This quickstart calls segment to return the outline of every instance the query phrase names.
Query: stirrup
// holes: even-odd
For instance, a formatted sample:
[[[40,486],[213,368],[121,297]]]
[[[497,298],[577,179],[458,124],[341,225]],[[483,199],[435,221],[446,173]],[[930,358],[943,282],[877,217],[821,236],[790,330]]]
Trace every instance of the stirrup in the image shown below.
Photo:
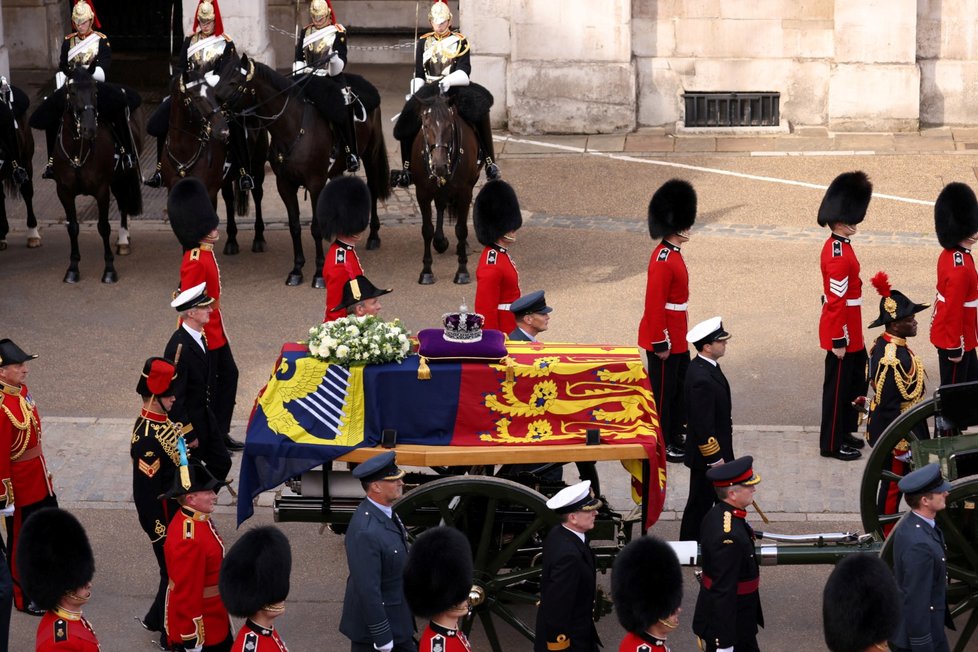
[[[27,171],[22,167],[21,167],[15,162],[13,162],[12,179],[15,184],[19,186],[26,182],[29,178]]]
[[[352,173],[358,171],[360,168],[360,164],[359,160],[356,155],[351,153],[347,153],[346,158],[346,171]]]
[[[239,180],[239,188],[243,191],[250,191],[254,189],[255,185],[254,181],[251,175],[245,173],[241,173]]]
[[[42,179],[54,179],[53,164],[53,157],[49,157],[48,161],[42,174]]]
[[[155,188],[160,188],[162,185],[162,178],[160,170],[156,170],[152,176],[148,179],[144,181],[144,185],[148,187]]]
[[[501,177],[501,172],[499,168],[495,163],[489,162],[485,167],[485,172],[487,180],[493,180],[497,179]]]

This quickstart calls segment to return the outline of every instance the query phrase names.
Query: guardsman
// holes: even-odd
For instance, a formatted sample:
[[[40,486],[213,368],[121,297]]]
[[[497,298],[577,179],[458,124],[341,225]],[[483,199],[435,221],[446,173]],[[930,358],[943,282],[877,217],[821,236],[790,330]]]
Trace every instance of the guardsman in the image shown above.
[[[593,495],[589,481],[586,480],[561,490],[546,502],[547,506],[559,516],[561,522],[550,529],[544,541],[542,552],[542,573],[540,582],[540,599],[536,622],[534,651],[565,650],[572,652],[596,652],[601,644],[594,622],[593,616],[596,593],[596,564],[594,555],[588,544],[586,535],[594,526],[595,519],[602,502]]]
[[[169,526],[164,549],[169,578],[166,605],[165,629],[170,645],[179,650],[203,649],[216,652],[229,650],[232,642],[229,616],[221,599],[218,582],[225,548],[212,518],[217,499],[217,492],[228,483],[215,479],[199,461],[191,460],[188,467],[188,478],[181,478],[181,473],[175,476],[173,485],[163,497],[176,500],[180,506]]]
[[[353,176],[345,176],[332,179],[325,185],[317,201],[315,218],[319,221],[321,235],[325,240],[334,239],[326,252],[322,274],[326,290],[324,322],[332,321],[346,316],[346,310],[336,308],[343,298],[343,289],[348,281],[364,274],[360,261],[355,248],[362,238],[369,224],[371,205],[370,191],[363,179]]]
[[[486,183],[476,197],[474,205],[473,224],[478,241],[484,246],[476,272],[477,285],[475,303],[475,311],[484,316],[484,328],[510,333],[516,328],[516,318],[510,310],[512,302],[520,298],[519,275],[509,252],[511,245],[516,242],[516,232],[522,225],[522,217],[517,197],[511,186],[499,179]]]
[[[219,585],[221,597],[229,613],[245,620],[231,648],[231,652],[289,652],[274,625],[274,621],[285,612],[285,601],[289,593],[292,558],[290,544],[284,533],[274,526],[264,526],[247,530],[228,551],[221,567]]]
[[[85,529],[72,514],[56,507],[38,511],[25,523],[17,562],[23,582],[39,607],[45,610],[37,630],[35,651],[40,652],[72,651],[77,652],[98,652],[101,648],[93,627],[83,615],[82,608],[90,598],[95,567],[93,554]]]
[[[355,130],[356,98],[343,73],[347,63],[347,48],[345,27],[337,23],[329,0],[312,0],[309,6],[311,23],[305,26],[296,45],[293,75],[304,75],[302,83],[306,95],[326,120],[332,124],[339,138],[347,172],[356,172],[359,168]]]
[[[125,168],[133,168],[136,152],[129,126],[127,109],[134,109],[141,104],[141,97],[133,90],[106,83],[106,76],[110,68],[112,55],[107,35],[92,29],[101,27],[91,0],[76,0],[71,13],[71,20],[75,31],[65,36],[61,46],[59,69],[56,79],[57,90],[42,101],[29,120],[30,127],[45,131],[48,159],[42,178],[53,179],[53,153],[60,122],[65,109],[66,91],[64,84],[67,76],[77,67],[85,68],[96,81],[98,90],[98,112],[111,122],[112,130],[119,147],[120,164]]]
[[[755,554],[754,533],[746,520],[746,509],[751,503],[760,477],[753,472],[751,455],[709,469],[706,476],[713,482],[720,500],[704,518],[701,530],[702,577],[693,620],[693,631],[700,640],[700,649],[706,652],[751,652],[759,649],[756,638],[758,627],[764,625],[759,593],[759,569]]]
[[[627,633],[618,648],[619,652],[669,652],[667,637],[678,627],[683,593],[683,576],[678,557],[669,544],[660,539],[650,536],[643,536],[633,540],[616,555],[612,570],[612,597],[619,622]]]
[[[539,290],[520,297],[510,305],[510,310],[514,315],[518,326],[508,334],[508,339],[515,341],[522,341],[535,342],[538,335],[548,329],[549,323],[549,315],[554,309],[547,305],[544,290]]]
[[[951,484],[942,477],[939,464],[931,463],[912,472],[901,479],[898,486],[911,510],[898,524],[891,534],[893,546],[893,570],[901,596],[900,623],[894,635],[890,640],[891,648],[900,652],[915,650],[946,652],[950,650],[944,628],[955,629],[947,605],[947,549],[943,534],[935,519],[938,513],[944,510]]]
[[[143,401],[142,408],[133,428],[130,449],[133,468],[133,497],[140,525],[149,538],[159,567],[160,581],[155,600],[139,623],[147,630],[164,634],[164,604],[168,579],[165,562],[164,549],[168,525],[177,512],[177,504],[173,499],[160,498],[172,485],[180,461],[178,445],[183,436],[167,415],[175,400],[173,385],[177,370],[172,361],[154,356],[145,361],[136,389]]]
[[[42,449],[41,421],[37,407],[25,382],[29,372],[27,363],[38,356],[24,351],[9,339],[1,339],[0,344],[0,388],[2,392],[2,403],[0,417],[0,450],[10,451],[0,456],[0,486],[4,493],[0,495],[0,514],[6,518],[7,543],[6,552],[13,583],[14,605],[20,610],[35,615],[42,615],[43,611],[32,605],[19,581],[16,560],[19,535],[23,524],[30,515],[44,507],[57,507],[58,503]]]
[[[694,326],[685,338],[697,350],[697,356],[691,361],[685,381],[684,391],[688,418],[685,463],[690,470],[689,492],[681,523],[680,539],[684,541],[700,541],[700,528],[703,519],[717,501],[716,490],[707,476],[708,469],[733,460],[732,431],[732,402],[729,384],[720,367],[718,361],[725,353],[730,334],[725,331],[720,317],[714,317]]]
[[[428,18],[433,31],[421,36],[416,44],[415,69],[408,97],[394,130],[394,135],[400,142],[403,169],[391,172],[391,187],[407,187],[411,184],[410,161],[414,139],[420,128],[420,120],[418,115],[419,99],[428,98],[441,92],[455,98],[461,116],[474,127],[482,153],[487,181],[500,177],[500,171],[495,159],[489,112],[494,100],[491,93],[484,87],[471,81],[470,44],[461,33],[451,30],[452,13],[444,0],[435,0],[429,9]]]
[[[459,627],[459,620],[469,614],[469,598],[472,586],[473,566],[471,549],[467,538],[460,531],[450,527],[442,526],[427,530],[418,537],[412,546],[404,572],[404,595],[415,616],[428,620],[420,639],[419,652],[471,652],[472,648],[465,634]]]
[[[407,531],[400,519],[393,511],[393,504],[402,495],[404,471],[397,467],[395,452],[385,452],[357,466],[352,475],[360,481],[366,494],[350,521],[345,537],[345,547],[349,571],[339,629],[351,642],[351,652],[418,652],[414,639],[414,619],[404,597],[404,569],[408,555]]]
[[[875,341],[870,352],[869,368],[870,386],[874,392],[870,402],[866,437],[871,447],[875,446],[881,435],[898,416],[924,399],[926,375],[923,362],[908,346],[909,338],[916,336],[918,324],[915,315],[928,308],[930,304],[916,304],[899,291],[891,288],[887,275],[882,271],[871,278],[871,283],[880,295],[879,316],[868,328],[885,327],[885,331]],[[883,477],[880,484],[877,506],[880,514],[897,514],[901,495],[895,482]],[[909,473],[909,443],[902,439],[894,449],[889,469],[900,477]],[[915,425],[914,433],[917,439],[930,438],[926,420]],[[884,529],[887,535],[892,527],[889,523]]]
[[[825,352],[820,441],[820,455],[850,462],[861,457],[862,440],[853,436],[858,426],[858,413],[851,403],[865,393],[867,385],[866,366],[868,358],[863,338],[861,313],[862,291],[859,263],[849,239],[857,232],[857,225],[864,219],[872,194],[872,185],[863,171],[839,174],[830,184],[819,207],[817,221],[820,226],[828,226],[832,232],[822,248],[820,264],[823,282],[822,310],[819,327],[820,346]]]
[[[220,9],[216,0],[199,0],[195,15],[193,27],[194,33],[184,39],[181,50],[175,61],[174,74],[179,75],[190,70],[202,75],[219,72],[226,62],[236,55],[234,43],[230,36],[224,32]],[[157,188],[162,186],[161,163],[163,150],[169,127],[170,110],[172,98],[167,96],[148,120],[145,131],[157,139],[157,161],[154,174],[143,183],[147,186]],[[229,120],[231,144],[237,159],[248,161],[244,134],[237,122]],[[253,181],[243,166],[239,170],[241,189],[246,190],[253,188]]]
[[[376,287],[365,276],[361,275],[346,282],[343,288],[343,300],[336,310],[343,310],[347,316],[363,317],[368,316],[378,316],[382,308],[379,297],[390,293],[393,289],[381,289]]]
[[[213,300],[213,309],[209,320],[204,326],[205,343],[208,349],[210,402],[217,420],[219,439],[228,451],[241,451],[245,445],[230,437],[230,428],[235,405],[239,374],[231,349],[221,308],[222,283],[214,249],[220,235],[218,228],[219,219],[209,199],[206,188],[199,179],[189,177],[176,182],[168,197],[168,214],[171,226],[183,249],[183,256],[180,271],[180,291],[206,282],[206,292]]]
[[[697,197],[692,185],[683,180],[673,179],[662,185],[652,196],[648,209],[648,229],[653,240],[661,240],[652,253],[648,267],[645,306],[638,333],[638,345],[644,351],[651,387],[656,402],[668,462],[684,462],[683,438],[686,418],[683,393],[685,375],[690,362],[689,348],[684,336],[688,331],[687,311],[689,298],[689,275],[679,247],[689,241],[691,228],[696,221]]]
[[[900,617],[899,593],[892,572],[885,562],[876,554],[861,553],[848,556],[838,563],[830,575],[824,587],[822,608],[824,637],[827,648],[832,652],[879,652],[889,650],[887,642],[896,630]]]
[[[937,348],[941,386],[978,380],[978,356],[975,351],[978,344],[978,278],[971,250],[978,239],[978,202],[972,189],[964,183],[953,182],[944,187],[935,204],[935,228],[939,242],[943,248],[938,260],[937,271],[937,291],[930,332],[931,343]]]

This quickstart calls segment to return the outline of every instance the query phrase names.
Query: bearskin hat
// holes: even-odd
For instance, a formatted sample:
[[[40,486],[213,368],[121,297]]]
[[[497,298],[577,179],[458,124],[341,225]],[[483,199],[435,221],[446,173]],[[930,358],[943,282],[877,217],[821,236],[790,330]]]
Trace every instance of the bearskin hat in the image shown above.
[[[338,236],[359,234],[369,226],[372,202],[370,192],[367,185],[361,178],[354,176],[342,176],[330,180],[324,187],[317,201],[315,214],[320,226],[322,237],[329,239]]]
[[[860,652],[888,639],[894,634],[901,616],[901,605],[898,589],[891,570],[876,554],[855,554],[840,561],[830,575],[823,590],[823,626],[825,642],[831,652]]]
[[[865,173],[861,171],[855,171],[838,175],[828,187],[818,210],[817,219],[818,226],[826,226],[830,224],[839,222],[852,225],[858,224],[863,221],[872,195],[872,184]]]
[[[465,536],[454,528],[442,526],[431,529],[419,536],[411,548],[404,571],[404,593],[409,606],[414,614],[422,618],[431,618],[450,609],[467,599],[472,585],[473,565],[470,545]]]
[[[198,178],[187,177],[177,182],[172,188],[168,197],[167,211],[171,227],[185,251],[198,247],[201,240],[219,226],[219,218],[215,211],[205,186]]]
[[[940,245],[947,249],[955,249],[961,241],[978,232],[978,201],[974,192],[968,185],[958,182],[952,182],[945,186],[938,197],[935,204],[935,229]]]
[[[512,187],[504,181],[497,179],[486,183],[478,194],[474,202],[473,217],[474,230],[478,240],[483,246],[489,246],[495,243],[505,234],[519,229],[522,225],[522,215],[516,194]]]
[[[677,555],[667,543],[655,537],[643,536],[632,541],[617,555],[613,565],[611,582],[612,596],[619,622],[628,632],[641,632],[660,619],[666,618],[680,607],[682,600],[682,573]]]
[[[292,559],[290,544],[284,533],[274,526],[264,526],[251,529],[243,534],[228,551],[221,565],[219,580],[219,589],[222,600],[229,613],[237,617],[246,618],[253,616],[267,606],[283,602],[289,594]]]
[[[694,224],[697,211],[697,195],[691,184],[684,180],[674,179],[665,183],[653,194],[648,207],[648,224],[650,236],[654,239],[659,239],[689,229]]]
[[[70,512],[57,508],[45,508],[33,514],[26,520],[17,543],[16,561],[23,589],[39,608],[46,610],[54,609],[64,594],[84,586],[92,580],[95,570],[93,553],[85,530],[81,524]]]

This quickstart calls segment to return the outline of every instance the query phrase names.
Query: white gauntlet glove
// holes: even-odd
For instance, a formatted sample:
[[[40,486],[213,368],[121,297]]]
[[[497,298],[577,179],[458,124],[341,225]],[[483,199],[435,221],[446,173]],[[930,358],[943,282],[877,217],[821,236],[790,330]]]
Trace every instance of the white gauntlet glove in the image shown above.
[[[440,80],[439,85],[440,88],[443,93],[447,92],[451,87],[458,86],[467,86],[470,82],[468,75],[464,71],[456,70],[451,73]]]

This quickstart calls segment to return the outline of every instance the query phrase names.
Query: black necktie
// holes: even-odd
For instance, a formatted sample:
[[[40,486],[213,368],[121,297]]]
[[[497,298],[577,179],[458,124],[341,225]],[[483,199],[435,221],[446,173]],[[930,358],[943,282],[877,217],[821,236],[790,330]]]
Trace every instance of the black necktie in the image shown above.
[[[392,511],[392,518],[398,527],[401,533],[401,536],[406,544],[408,539],[408,534],[406,529],[398,515]]]

